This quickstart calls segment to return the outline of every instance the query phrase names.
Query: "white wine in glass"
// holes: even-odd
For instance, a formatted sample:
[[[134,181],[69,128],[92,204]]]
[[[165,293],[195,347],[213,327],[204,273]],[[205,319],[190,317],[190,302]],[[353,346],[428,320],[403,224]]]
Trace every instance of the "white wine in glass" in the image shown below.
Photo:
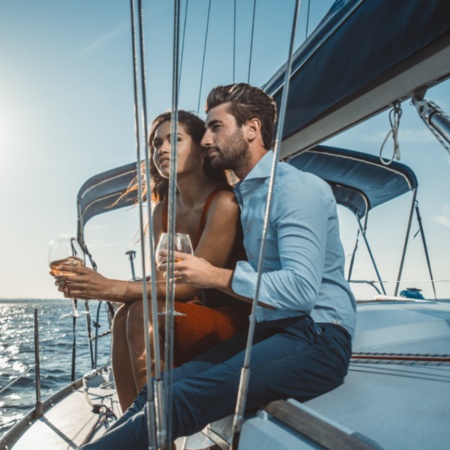
[[[193,254],[193,248],[188,234],[179,233],[175,233],[173,237],[174,237],[174,251],[190,254]],[[157,246],[155,254],[155,258],[158,264],[165,262],[166,260],[162,258],[159,254],[159,250],[168,250],[169,234],[164,232],[161,236]],[[173,315],[187,315],[173,310]],[[166,312],[164,311],[159,314],[166,314]],[[179,262],[179,260],[175,259],[175,262]]]
[[[84,253],[78,241],[74,238],[63,238],[56,240],[52,240],[49,245],[48,261],[51,271],[54,276],[76,276],[75,272],[59,269],[59,266],[64,265],[75,266],[79,267],[84,266]],[[72,313],[62,316],[65,317],[70,316],[75,317],[79,316],[74,299],[72,299]]]
[[[189,235],[181,233],[174,233],[174,250],[180,252],[189,254],[193,254],[193,250]],[[165,262],[166,260],[159,256],[159,250],[168,250],[168,245],[169,237],[168,233],[163,233],[158,243],[156,250],[156,260],[158,264]],[[175,258],[175,262],[180,262],[176,260]]]

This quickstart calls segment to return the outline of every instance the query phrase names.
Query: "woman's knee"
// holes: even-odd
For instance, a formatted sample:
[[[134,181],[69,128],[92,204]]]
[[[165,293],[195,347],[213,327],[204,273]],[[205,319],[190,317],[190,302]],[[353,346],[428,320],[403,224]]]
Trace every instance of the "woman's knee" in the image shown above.
[[[142,337],[142,333],[144,332],[144,314],[143,305],[141,301],[135,302],[130,305],[128,311],[126,323],[127,329],[127,335],[129,339],[131,339],[137,336]],[[158,322],[159,334],[164,333],[165,325],[165,315],[158,315]],[[151,318],[148,322],[149,331],[151,332],[153,326]],[[162,307],[158,301],[158,312]],[[149,312],[151,312],[151,305],[149,302],[148,307]]]
[[[113,335],[116,334],[120,334],[125,333],[128,313],[129,305],[127,304],[122,304],[117,310],[114,315],[112,326],[112,331]]]

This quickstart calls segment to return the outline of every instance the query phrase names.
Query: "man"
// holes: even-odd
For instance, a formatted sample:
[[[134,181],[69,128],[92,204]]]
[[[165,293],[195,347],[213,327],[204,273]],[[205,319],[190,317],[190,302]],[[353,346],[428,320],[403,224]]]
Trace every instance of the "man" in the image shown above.
[[[278,399],[291,397],[304,401],[328,391],[341,384],[347,372],[351,351],[351,340],[355,327],[355,300],[344,277],[344,257],[339,235],[335,200],[328,185],[317,177],[300,171],[285,163],[278,163],[256,317],[257,321],[250,365],[250,380],[246,406],[250,408]],[[234,189],[241,209],[241,218],[248,261],[239,261],[234,271],[215,267],[197,257],[176,252],[175,276],[178,281],[202,288],[215,288],[231,293],[242,300],[251,302],[254,296],[266,203],[273,153],[269,150],[272,144],[276,107],[272,99],[260,89],[242,83],[214,88],[207,98],[206,131],[202,141],[213,167],[233,170],[240,181]],[[172,429],[174,438],[193,434],[209,423],[234,412],[246,341],[246,336],[236,336],[203,355],[173,371]],[[147,442],[145,398],[145,388],[136,401],[114,428],[95,445],[87,445],[86,449],[146,448]],[[167,269],[165,263],[157,269]]]

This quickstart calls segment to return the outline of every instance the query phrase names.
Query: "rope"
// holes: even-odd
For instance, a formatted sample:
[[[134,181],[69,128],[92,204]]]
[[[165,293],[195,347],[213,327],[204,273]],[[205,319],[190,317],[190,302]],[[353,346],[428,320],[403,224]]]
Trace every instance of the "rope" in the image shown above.
[[[269,220],[272,204],[273,191],[280,148],[280,143],[283,131],[285,114],[288,96],[291,69],[295,34],[297,23],[300,4],[300,0],[297,0],[295,6],[289,48],[288,58],[286,66],[284,85],[282,96],[273,157],[266,208],[258,266],[255,293],[253,298],[251,314],[249,320],[249,329],[243,367],[242,369],[235,414],[234,416],[232,430],[232,448],[237,450],[238,446],[240,432],[243,421],[250,374],[250,361],[253,338],[255,330],[256,314],[256,307],[258,302],[265,251]]]
[[[402,111],[400,102],[396,101],[393,106],[389,113],[389,121],[391,127],[384,140],[381,146],[379,155],[380,161],[383,165],[390,165],[394,159],[401,160],[399,141],[398,143],[398,134],[400,122]],[[382,156],[384,147],[388,139],[392,135],[394,146],[392,157],[388,161]]]

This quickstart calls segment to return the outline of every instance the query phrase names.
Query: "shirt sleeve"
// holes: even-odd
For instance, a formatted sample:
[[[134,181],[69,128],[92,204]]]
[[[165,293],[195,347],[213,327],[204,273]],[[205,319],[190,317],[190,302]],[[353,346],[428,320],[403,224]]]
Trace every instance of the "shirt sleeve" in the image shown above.
[[[264,268],[262,272],[258,300],[278,309],[292,309],[307,314],[313,309],[319,294],[324,268],[329,213],[334,201],[330,188],[320,180],[306,178],[311,182],[289,180],[289,191],[285,190],[282,185],[275,188],[269,230],[270,238],[274,241],[266,243],[270,251],[278,254],[274,264],[274,255],[267,255],[273,262],[264,263]],[[253,299],[257,280],[257,268],[247,261],[240,261],[237,265],[233,276],[232,287],[235,293]]]

